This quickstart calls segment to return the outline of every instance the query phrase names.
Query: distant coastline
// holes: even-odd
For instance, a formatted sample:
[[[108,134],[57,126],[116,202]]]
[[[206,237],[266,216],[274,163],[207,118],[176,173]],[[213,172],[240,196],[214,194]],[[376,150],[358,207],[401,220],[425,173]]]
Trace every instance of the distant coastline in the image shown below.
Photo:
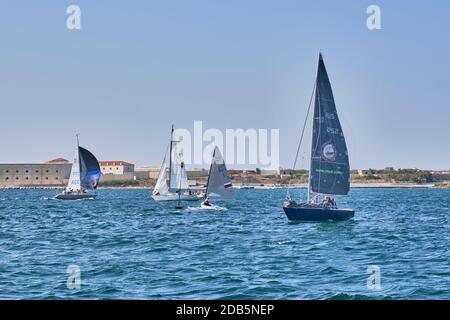
[[[440,189],[450,188],[450,183],[446,184],[435,184],[431,183],[425,184],[401,183],[389,183],[385,182],[369,183],[364,183],[359,182],[350,184],[352,189],[386,188],[401,188],[405,189],[410,188],[418,189],[420,188],[424,189],[431,188],[442,188]],[[277,189],[301,189],[308,188],[306,184],[277,185],[254,185],[250,184],[243,187],[250,187],[253,189],[262,190]],[[138,186],[134,185],[132,186],[102,186],[97,189],[99,190],[151,190],[153,186]],[[25,186],[19,187],[0,188],[0,190],[61,190],[65,187],[60,187],[44,186],[40,187],[36,186]],[[199,186],[193,186],[191,190],[201,190],[205,187]],[[240,189],[243,185],[235,185],[235,188]]]

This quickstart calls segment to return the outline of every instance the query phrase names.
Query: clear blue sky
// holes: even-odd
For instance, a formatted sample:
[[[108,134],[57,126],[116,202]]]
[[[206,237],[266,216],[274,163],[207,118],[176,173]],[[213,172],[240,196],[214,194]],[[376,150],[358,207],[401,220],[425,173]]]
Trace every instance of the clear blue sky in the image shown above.
[[[0,106],[1,110],[0,141],[0,162],[44,161],[57,156],[72,157],[74,133],[81,132],[81,142],[103,160],[126,160],[140,165],[160,162],[167,142],[170,123],[190,129],[194,120],[203,120],[206,127],[224,128],[280,128],[281,166],[291,166],[315,76],[317,52],[322,49],[331,80],[340,117],[347,137],[352,168],[386,167],[450,168],[450,34],[450,2],[446,0],[422,1],[333,1],[265,0],[115,1],[8,1],[2,0],[0,14]],[[69,31],[66,27],[66,6],[77,3],[82,9],[82,31]],[[382,8],[382,30],[369,31],[366,26],[366,7],[375,3]]]

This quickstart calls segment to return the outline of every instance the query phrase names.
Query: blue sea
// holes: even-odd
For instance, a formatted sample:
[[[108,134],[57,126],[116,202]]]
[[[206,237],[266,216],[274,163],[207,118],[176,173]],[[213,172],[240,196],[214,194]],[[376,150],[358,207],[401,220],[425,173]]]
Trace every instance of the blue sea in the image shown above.
[[[288,222],[281,207],[286,190],[237,190],[236,201],[224,204],[228,211],[199,210],[200,203],[190,203],[182,210],[174,210],[174,203],[156,203],[151,199],[149,190],[98,190],[98,199],[72,202],[53,200],[56,190],[0,190],[0,299],[450,299],[450,189],[353,189],[349,197],[337,198],[340,207],[351,207],[356,210],[355,219],[343,222],[301,223]],[[305,189],[291,190],[291,195],[298,199],[305,196]],[[377,270],[378,286],[372,286],[373,270]],[[72,282],[74,274],[79,282]]]

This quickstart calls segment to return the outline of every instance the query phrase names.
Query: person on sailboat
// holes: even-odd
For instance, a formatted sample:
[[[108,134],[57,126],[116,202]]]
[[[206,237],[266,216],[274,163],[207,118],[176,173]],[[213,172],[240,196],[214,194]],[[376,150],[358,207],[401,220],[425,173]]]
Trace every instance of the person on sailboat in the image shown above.
[[[313,198],[311,202],[312,204],[316,204],[319,203],[319,196],[317,193]]]
[[[289,207],[290,206],[296,205],[296,202],[293,200],[292,199],[290,196],[287,196],[286,199],[286,203]]]
[[[322,204],[324,205],[322,206],[327,206],[331,205],[331,201],[329,196],[326,196],[324,199]]]
[[[336,202],[334,198],[332,198],[331,201],[331,205],[334,207],[336,207]]]
[[[209,197],[206,197],[202,204],[206,206],[211,206],[211,204],[209,202]]]

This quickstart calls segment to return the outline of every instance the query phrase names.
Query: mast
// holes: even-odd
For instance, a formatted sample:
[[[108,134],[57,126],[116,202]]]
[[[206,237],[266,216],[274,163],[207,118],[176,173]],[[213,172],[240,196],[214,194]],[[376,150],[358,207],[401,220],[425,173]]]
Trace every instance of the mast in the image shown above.
[[[178,196],[178,202],[176,208],[178,209],[182,209],[183,207],[181,205],[181,178],[180,180],[179,189],[177,190]],[[184,162],[181,162],[181,166],[180,164],[181,170],[183,170],[184,166]]]
[[[170,143],[169,158],[169,189],[171,184],[172,166],[172,153],[173,139],[174,125],[172,124],[170,139]]]
[[[308,189],[307,200],[308,204],[310,202],[311,190],[311,182],[312,164],[312,160],[314,152],[314,148],[318,147],[314,145],[314,120],[315,112],[313,112],[313,126],[311,134],[312,134],[311,155],[310,164],[310,168],[308,176]],[[319,71],[319,65],[321,57],[321,53],[319,50],[317,66],[317,71],[315,83],[314,90],[315,95],[317,95],[317,86]],[[319,120],[319,124],[320,126],[320,122]],[[320,104],[319,107],[320,109]],[[320,133],[320,128],[319,131]]]
[[[212,167],[214,160],[216,149],[218,147],[215,147],[213,152],[212,159],[210,166],[210,169],[209,170],[207,184],[205,194],[205,199],[208,195],[208,191],[209,185],[212,169]]]
[[[81,174],[81,160],[80,155],[79,138],[79,133],[76,134],[77,146],[77,152],[78,162],[79,170],[78,168],[79,174],[80,188],[80,192],[82,192]]]

